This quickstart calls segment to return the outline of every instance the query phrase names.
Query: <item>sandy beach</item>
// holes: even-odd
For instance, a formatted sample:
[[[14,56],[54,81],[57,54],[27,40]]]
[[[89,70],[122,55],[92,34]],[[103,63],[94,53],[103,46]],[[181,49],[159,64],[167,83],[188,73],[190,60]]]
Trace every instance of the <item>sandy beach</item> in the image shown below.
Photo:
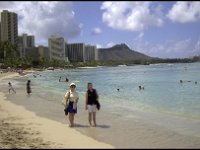
[[[68,124],[63,124],[52,120],[37,116],[35,113],[27,110],[23,107],[15,104],[11,102],[6,99],[6,94],[1,91],[0,94],[0,117],[1,115],[0,122],[0,148],[114,148],[113,146],[108,144],[97,141],[80,133],[74,129],[68,127]],[[19,75],[16,73],[7,73],[1,76],[0,80],[8,78],[16,77]]]

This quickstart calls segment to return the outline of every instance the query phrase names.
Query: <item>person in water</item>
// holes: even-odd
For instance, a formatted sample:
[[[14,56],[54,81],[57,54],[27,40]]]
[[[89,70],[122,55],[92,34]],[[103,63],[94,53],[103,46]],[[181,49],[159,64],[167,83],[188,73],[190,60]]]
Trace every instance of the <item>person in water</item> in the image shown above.
[[[69,82],[69,79],[67,77],[65,81],[61,81],[61,76],[59,79],[59,82]]]
[[[139,90],[144,90],[144,86],[142,87],[143,86],[139,86]]]
[[[31,80],[28,80],[27,82],[27,86],[26,87],[28,96],[30,96],[31,91],[31,87],[30,86]]]
[[[12,90],[16,95],[16,92],[12,86],[12,85],[9,81],[8,85],[9,89],[9,95],[11,92]]]

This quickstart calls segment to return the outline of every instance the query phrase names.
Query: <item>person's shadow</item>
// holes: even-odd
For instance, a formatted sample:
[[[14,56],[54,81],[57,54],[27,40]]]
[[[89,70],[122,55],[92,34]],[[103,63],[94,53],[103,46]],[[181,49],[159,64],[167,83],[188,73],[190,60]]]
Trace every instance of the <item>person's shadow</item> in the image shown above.
[[[110,128],[110,126],[108,125],[98,125],[95,127],[106,128]]]
[[[90,126],[89,125],[85,125],[79,124],[76,123],[74,126],[74,127],[79,128],[89,128]],[[110,126],[108,125],[98,125],[95,127],[100,128],[110,128]]]

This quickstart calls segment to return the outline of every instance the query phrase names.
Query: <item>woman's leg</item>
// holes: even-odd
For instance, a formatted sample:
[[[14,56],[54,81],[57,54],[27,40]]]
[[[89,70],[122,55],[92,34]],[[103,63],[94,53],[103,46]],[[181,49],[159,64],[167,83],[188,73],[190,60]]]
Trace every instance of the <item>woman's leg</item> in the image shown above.
[[[17,92],[12,88],[12,90],[15,94]]]
[[[92,118],[92,112],[89,112],[88,119],[90,127],[91,125],[92,127],[92,122],[91,124]]]
[[[94,126],[96,126],[96,112],[92,112],[93,118]]]
[[[70,121],[69,127],[73,127],[74,125],[74,119],[75,113],[69,113],[69,123]]]
[[[72,113],[72,128],[74,125],[74,119],[75,113]]]
[[[73,118],[73,114],[72,113],[68,113],[69,117],[69,127],[72,127],[73,121],[72,123],[73,119],[72,116]]]

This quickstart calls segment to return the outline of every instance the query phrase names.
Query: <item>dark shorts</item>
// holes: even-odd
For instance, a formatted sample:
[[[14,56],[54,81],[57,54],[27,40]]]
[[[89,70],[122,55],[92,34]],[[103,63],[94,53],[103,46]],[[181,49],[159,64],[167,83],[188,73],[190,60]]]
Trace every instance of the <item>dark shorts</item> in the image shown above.
[[[70,102],[67,110],[68,110],[69,113],[77,113],[77,109],[73,109],[73,101],[72,103]]]

